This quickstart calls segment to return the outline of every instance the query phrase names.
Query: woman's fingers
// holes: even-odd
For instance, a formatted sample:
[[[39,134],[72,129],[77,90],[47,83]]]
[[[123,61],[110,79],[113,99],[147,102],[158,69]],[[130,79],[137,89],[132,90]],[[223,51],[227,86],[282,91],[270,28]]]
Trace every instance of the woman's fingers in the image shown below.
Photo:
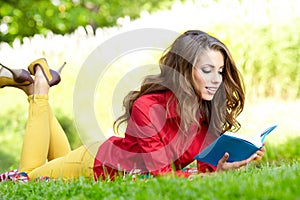
[[[217,171],[223,171],[235,169],[239,169],[246,166],[251,162],[254,160],[261,160],[264,155],[266,151],[266,149],[264,145],[261,149],[260,149],[255,153],[247,159],[245,160],[233,162],[227,162],[228,159],[230,155],[226,152],[223,157],[219,160],[217,167]]]
[[[266,149],[264,145],[262,148],[258,150],[255,154],[256,154],[256,158],[255,156],[254,160],[258,161],[256,160],[261,160],[264,155],[266,151]]]
[[[229,157],[229,154],[226,152],[223,157],[219,160],[219,163],[224,163],[222,164],[226,163]]]
[[[266,152],[266,147],[264,146],[258,151]]]
[[[249,159],[240,161],[236,162],[233,162],[233,169],[238,169],[247,165],[251,160],[247,160]]]
[[[216,171],[222,171],[227,170],[226,167],[227,161],[229,157],[229,154],[226,152],[223,156],[218,162],[217,168]]]
[[[253,155],[247,159],[245,160],[233,162],[227,162],[228,159],[230,155],[227,153],[225,153],[223,157],[219,160],[217,167],[217,171],[225,171],[235,169],[239,169],[248,165],[251,161],[255,159],[255,156]]]

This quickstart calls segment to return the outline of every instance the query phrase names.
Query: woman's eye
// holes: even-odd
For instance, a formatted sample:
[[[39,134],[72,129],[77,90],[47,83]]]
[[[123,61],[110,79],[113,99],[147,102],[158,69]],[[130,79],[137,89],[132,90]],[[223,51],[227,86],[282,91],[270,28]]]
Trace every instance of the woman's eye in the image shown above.
[[[210,73],[211,71],[211,69],[207,68],[201,68],[201,71],[204,73]]]

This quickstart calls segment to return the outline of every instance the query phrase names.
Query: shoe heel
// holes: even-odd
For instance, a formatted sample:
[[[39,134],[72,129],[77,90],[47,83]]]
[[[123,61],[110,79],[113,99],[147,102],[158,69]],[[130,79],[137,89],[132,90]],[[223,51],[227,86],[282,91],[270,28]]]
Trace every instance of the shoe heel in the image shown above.
[[[59,74],[61,74],[61,72],[65,66],[66,64],[66,62],[64,62],[61,67],[57,70],[55,71]]]
[[[49,85],[49,86],[53,86],[58,84],[61,81],[60,74],[62,70],[66,63],[66,62],[56,71],[49,68],[48,64],[45,58],[41,58],[34,61],[28,66],[28,70],[30,73],[30,74],[34,75],[35,73],[36,66],[38,66],[39,65]]]
[[[23,69],[12,69],[0,63],[1,67],[7,70],[11,73],[12,76],[11,77],[5,76],[0,76],[0,82],[4,81],[0,84],[1,86],[1,88],[7,86],[22,86],[28,85],[34,82],[28,71],[27,71]]]
[[[55,70],[50,69],[50,72],[52,76],[53,77],[51,81],[48,82],[49,86],[53,86],[56,85],[61,81],[60,74],[62,70],[66,64],[66,62],[63,63],[63,64],[59,69]]]

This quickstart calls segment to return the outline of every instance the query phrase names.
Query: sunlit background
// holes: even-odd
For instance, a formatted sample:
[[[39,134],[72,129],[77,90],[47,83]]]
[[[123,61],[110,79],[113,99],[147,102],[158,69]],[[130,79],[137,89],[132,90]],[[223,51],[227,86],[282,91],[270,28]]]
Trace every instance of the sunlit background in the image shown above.
[[[49,32],[45,35],[37,34],[33,36],[14,40],[11,44],[0,42],[0,62],[9,67],[26,69],[30,62],[41,57],[45,57],[52,68],[57,68],[66,60],[67,65],[62,73],[62,82],[57,86],[51,88],[50,103],[69,136],[73,147],[80,145],[80,139],[74,125],[73,108],[73,98],[74,86],[80,67],[95,48],[110,38],[125,31],[141,28],[158,28],[169,29],[181,33],[188,29],[200,29],[217,37],[228,46],[244,78],[247,95],[245,108],[239,119],[242,126],[240,133],[251,135],[275,123],[279,125],[278,129],[266,141],[277,146],[291,138],[300,138],[300,126],[298,122],[300,109],[300,1],[292,0],[258,0],[198,1],[187,0],[175,2],[170,9],[153,12],[142,11],[140,17],[133,20],[126,16],[118,19],[114,27],[97,28],[94,35],[92,26],[81,26],[71,33],[62,35]],[[126,72],[133,67],[150,64],[157,64],[161,51],[135,51],[112,62],[110,69],[101,80],[95,93],[95,110],[99,124],[108,135],[112,134],[112,124],[116,116],[112,115],[112,96],[118,98],[119,105],[113,105],[121,109],[121,104],[125,91],[131,90],[130,78],[128,85],[124,85],[124,91],[115,91],[114,87]],[[0,91],[1,118],[0,123],[0,146],[1,162],[8,162],[7,168],[17,164],[26,123],[27,111],[27,100],[25,94],[13,88],[5,88]],[[2,20],[0,30],[4,35],[8,30],[7,24]],[[156,73],[157,69],[151,68],[148,73]],[[174,38],[165,42],[167,47]]]

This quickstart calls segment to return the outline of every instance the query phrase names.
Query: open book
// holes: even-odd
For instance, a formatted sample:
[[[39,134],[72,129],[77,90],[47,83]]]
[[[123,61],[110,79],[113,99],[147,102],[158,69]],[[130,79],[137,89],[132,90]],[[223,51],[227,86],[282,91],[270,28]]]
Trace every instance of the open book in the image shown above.
[[[251,139],[244,136],[229,132],[226,132],[223,134],[208,146],[199,153],[195,158],[195,159],[217,166],[218,162],[224,155],[227,151],[229,153],[229,157],[227,162],[232,162],[244,160],[248,158],[263,146],[264,141],[267,135],[277,127],[277,125],[273,125],[257,135],[256,135]]]

